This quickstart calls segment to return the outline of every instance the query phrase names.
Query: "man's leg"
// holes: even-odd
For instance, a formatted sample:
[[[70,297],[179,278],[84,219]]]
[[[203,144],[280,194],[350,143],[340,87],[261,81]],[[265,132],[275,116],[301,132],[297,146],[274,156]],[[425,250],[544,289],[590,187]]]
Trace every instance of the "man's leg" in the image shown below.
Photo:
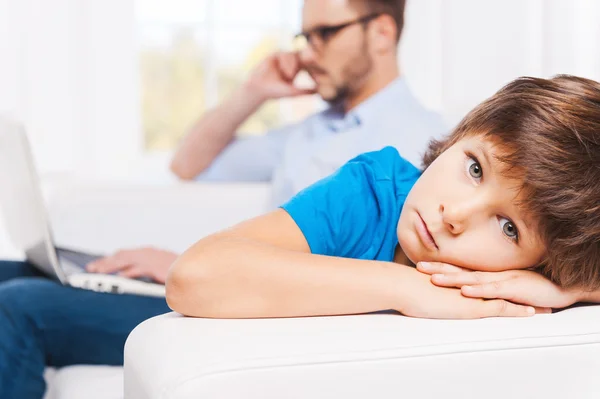
[[[25,399],[32,398],[41,398],[45,390],[43,373],[46,366],[60,367],[77,364],[92,364],[123,365],[123,348],[127,336],[136,325],[146,319],[169,311],[164,298],[157,298],[127,295],[106,294],[66,287],[47,279],[39,278],[18,278],[0,283],[0,397]]]
[[[0,282],[6,281],[14,278],[25,277],[42,277],[45,275],[27,262],[19,261],[0,261]]]

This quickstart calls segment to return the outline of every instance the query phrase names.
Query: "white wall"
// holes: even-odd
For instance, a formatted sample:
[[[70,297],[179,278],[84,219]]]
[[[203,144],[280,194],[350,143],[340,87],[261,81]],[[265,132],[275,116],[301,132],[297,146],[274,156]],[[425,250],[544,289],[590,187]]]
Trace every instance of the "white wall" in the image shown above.
[[[25,122],[31,136],[39,166],[44,172],[73,171],[90,174],[124,175],[130,170],[164,165],[164,159],[143,158],[139,103],[133,0],[0,0],[0,113],[7,113]],[[419,98],[430,107],[442,112],[451,124],[459,120],[468,110],[512,79],[521,75],[549,76],[556,73],[573,73],[600,80],[600,23],[600,2],[593,0],[408,0],[406,27],[401,48],[402,69]]]
[[[9,115],[25,123],[32,142],[35,156],[39,166],[44,171],[94,171],[99,165],[115,172],[127,167],[140,148],[137,84],[132,1],[115,0],[0,0],[0,113]]]
[[[474,106],[514,78],[525,75],[548,77],[560,73],[576,74],[600,81],[600,2],[591,0],[408,0],[406,29],[401,46],[401,63],[411,85],[423,101],[432,107],[440,110],[449,121],[456,122]]]

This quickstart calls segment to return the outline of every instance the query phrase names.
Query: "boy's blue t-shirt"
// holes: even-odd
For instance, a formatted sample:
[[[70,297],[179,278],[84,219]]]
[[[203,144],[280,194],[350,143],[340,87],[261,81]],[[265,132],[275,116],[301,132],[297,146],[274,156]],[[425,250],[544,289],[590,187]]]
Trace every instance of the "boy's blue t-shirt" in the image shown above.
[[[332,175],[303,190],[281,207],[292,217],[303,233],[313,254],[317,254],[369,260],[392,261],[398,241],[396,230],[401,211],[409,192],[422,172],[400,156],[394,147],[386,147],[379,151],[362,154],[348,162]]]

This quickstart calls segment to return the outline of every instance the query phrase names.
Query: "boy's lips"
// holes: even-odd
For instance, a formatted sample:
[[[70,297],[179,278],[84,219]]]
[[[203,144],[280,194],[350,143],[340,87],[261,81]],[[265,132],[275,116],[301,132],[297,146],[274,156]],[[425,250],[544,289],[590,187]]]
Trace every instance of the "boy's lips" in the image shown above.
[[[420,239],[426,247],[432,250],[437,250],[439,249],[435,240],[428,228],[427,225],[419,213],[420,212],[416,212],[418,217],[416,223],[416,230],[418,234]]]

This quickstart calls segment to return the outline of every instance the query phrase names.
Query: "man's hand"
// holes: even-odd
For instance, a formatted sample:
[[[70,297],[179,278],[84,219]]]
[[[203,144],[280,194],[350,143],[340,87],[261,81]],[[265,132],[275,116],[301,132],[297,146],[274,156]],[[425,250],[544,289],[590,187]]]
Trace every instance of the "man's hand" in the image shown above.
[[[255,95],[259,95],[264,102],[264,100],[312,94],[316,93],[315,89],[307,89],[295,87],[293,83],[296,76],[302,68],[298,53],[292,52],[279,52],[271,55],[261,62],[251,74],[246,84],[246,88]]]
[[[579,289],[565,290],[538,273],[526,270],[516,270],[500,272],[484,272],[472,271],[444,263],[423,263],[417,264],[417,269],[421,272],[431,275],[431,281],[436,285],[442,287],[451,287],[460,288],[463,295],[472,298],[502,299],[517,303],[548,309],[553,308],[563,308],[569,306],[578,301],[582,293]]]
[[[400,304],[397,308],[403,315],[414,317],[442,319],[470,319],[490,317],[524,317],[531,316],[537,313],[549,313],[545,310],[517,304],[501,299],[488,300],[479,298],[469,298],[462,295],[460,289],[439,287],[431,283],[429,276],[411,268],[404,277],[408,288],[404,290]]]
[[[122,276],[132,278],[145,277],[149,277],[160,283],[165,283],[169,267],[176,259],[178,255],[168,251],[151,248],[140,248],[142,249],[124,250],[118,251],[114,255],[102,258],[91,263],[86,267],[89,272],[110,274],[115,272]]]

